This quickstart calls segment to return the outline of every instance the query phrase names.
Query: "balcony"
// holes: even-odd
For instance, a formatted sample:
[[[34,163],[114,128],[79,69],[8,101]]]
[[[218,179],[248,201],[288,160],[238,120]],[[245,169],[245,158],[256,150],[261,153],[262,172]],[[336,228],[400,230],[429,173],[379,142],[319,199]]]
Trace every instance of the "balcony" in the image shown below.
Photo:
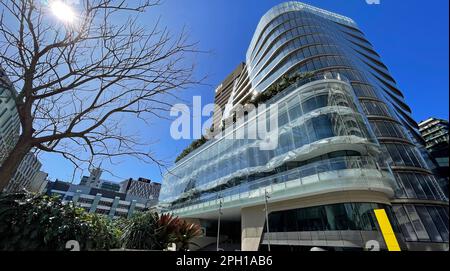
[[[388,196],[393,196],[394,192],[394,180],[391,173],[381,168],[373,158],[367,157],[340,157],[311,164],[252,182],[245,183],[238,186],[223,190],[218,194],[210,194],[194,200],[189,200],[189,202],[172,206],[168,211],[183,217],[187,217],[208,212],[217,211],[222,200],[222,209],[259,205],[264,203],[265,199],[265,192],[269,193],[273,202],[306,197],[333,192],[354,191],[376,191],[384,193]]]

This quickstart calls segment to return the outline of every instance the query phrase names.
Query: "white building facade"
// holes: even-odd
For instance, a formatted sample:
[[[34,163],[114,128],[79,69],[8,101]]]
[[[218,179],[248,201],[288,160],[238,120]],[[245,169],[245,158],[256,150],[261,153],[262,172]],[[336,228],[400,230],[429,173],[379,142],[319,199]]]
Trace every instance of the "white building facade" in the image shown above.
[[[3,69],[0,68],[0,165],[4,162],[8,155],[12,150],[17,142],[20,134],[20,122],[15,102],[16,93],[12,84],[5,73]],[[26,156],[19,166],[12,179],[4,190],[6,192],[10,193],[22,191],[24,188],[28,190],[37,186],[34,182],[35,178],[37,178],[41,165],[36,156],[30,152]],[[38,178],[37,180],[42,186],[41,178]]]

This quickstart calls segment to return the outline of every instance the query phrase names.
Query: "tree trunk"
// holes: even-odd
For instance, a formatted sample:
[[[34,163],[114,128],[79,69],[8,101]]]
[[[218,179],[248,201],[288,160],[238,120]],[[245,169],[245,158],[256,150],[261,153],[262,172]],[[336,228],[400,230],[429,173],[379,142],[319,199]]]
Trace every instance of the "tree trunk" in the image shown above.
[[[32,148],[30,140],[27,139],[21,136],[17,143],[4,162],[0,167],[0,193],[6,187],[14,175],[18,167],[23,159],[26,155]]]

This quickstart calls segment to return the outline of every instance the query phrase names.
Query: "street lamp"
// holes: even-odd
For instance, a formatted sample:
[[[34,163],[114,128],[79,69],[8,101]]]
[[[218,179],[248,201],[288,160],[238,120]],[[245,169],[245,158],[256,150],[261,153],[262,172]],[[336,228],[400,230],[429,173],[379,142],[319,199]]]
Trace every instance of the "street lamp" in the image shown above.
[[[267,231],[266,229],[268,245],[268,249],[269,253],[271,251],[270,246],[270,232],[269,227],[268,210],[268,200],[270,197],[266,189],[265,190],[265,211],[266,221],[266,225]]]
[[[216,246],[216,250],[219,251],[220,234],[221,214],[222,216],[222,199],[219,195],[219,208],[218,225],[217,235]]]
[[[61,0],[54,0],[49,3],[49,5],[50,9],[54,16],[60,20],[65,23],[71,23],[76,19],[76,15],[72,8]]]

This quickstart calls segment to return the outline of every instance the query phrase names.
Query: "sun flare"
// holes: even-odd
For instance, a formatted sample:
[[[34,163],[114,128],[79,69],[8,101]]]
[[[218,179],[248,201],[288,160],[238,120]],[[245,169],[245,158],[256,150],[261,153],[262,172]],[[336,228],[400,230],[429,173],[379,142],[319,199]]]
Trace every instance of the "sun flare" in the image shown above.
[[[64,22],[69,23],[73,22],[76,18],[75,13],[71,7],[63,2],[58,0],[50,2],[50,8],[53,14],[60,20]]]

